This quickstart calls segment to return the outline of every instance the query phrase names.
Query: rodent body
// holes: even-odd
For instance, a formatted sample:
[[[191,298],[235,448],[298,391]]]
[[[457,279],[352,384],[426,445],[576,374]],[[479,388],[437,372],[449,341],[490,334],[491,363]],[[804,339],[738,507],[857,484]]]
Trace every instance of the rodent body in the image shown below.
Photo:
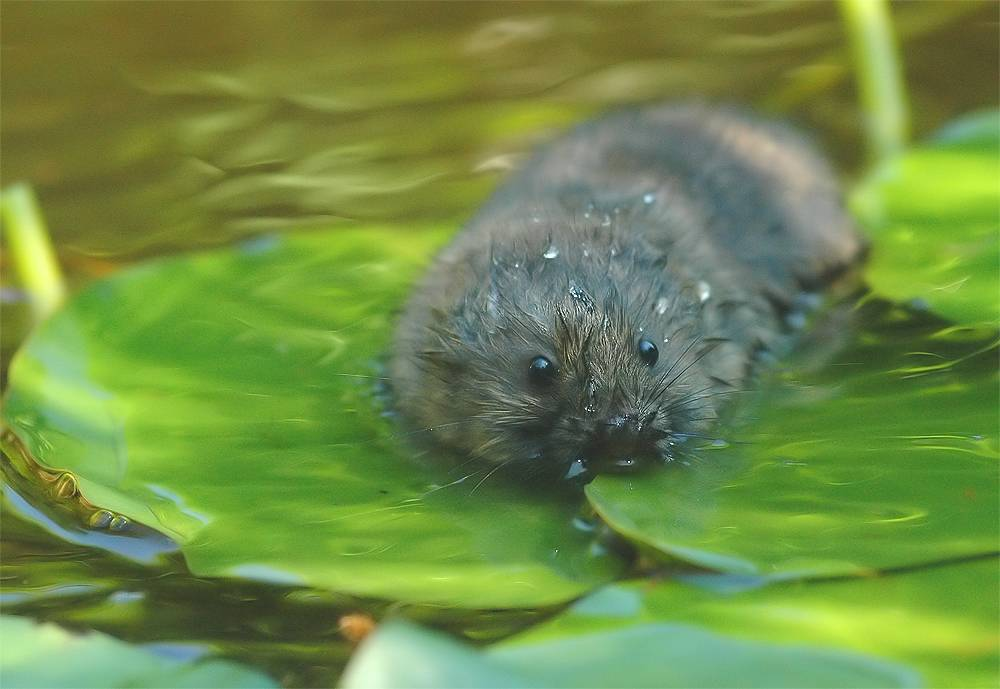
[[[670,460],[677,443],[711,425],[731,391],[744,388],[760,352],[770,349],[784,329],[784,317],[799,293],[815,290],[859,260],[865,247],[844,211],[835,179],[824,161],[793,131],[732,110],[680,104],[620,112],[580,126],[542,149],[500,188],[435,261],[405,309],[398,330],[389,370],[398,410],[412,429],[431,429],[436,443],[491,464],[522,463],[529,472],[566,475],[632,468],[650,459]]]

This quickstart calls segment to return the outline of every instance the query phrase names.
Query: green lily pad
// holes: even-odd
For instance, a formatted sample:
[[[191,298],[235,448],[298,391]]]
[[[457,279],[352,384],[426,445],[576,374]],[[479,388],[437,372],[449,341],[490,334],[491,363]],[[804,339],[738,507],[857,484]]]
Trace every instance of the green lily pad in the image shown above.
[[[904,667],[857,653],[833,649],[739,639],[686,624],[640,624],[597,632],[574,634],[527,643],[505,644],[480,652],[403,622],[386,623],[359,651],[344,674],[343,685],[346,689],[389,689],[395,687],[553,687],[580,688],[617,687],[656,688],[679,687],[764,687],[919,687],[919,675]]]
[[[347,689],[373,689],[397,686],[428,687],[436,686],[669,687],[791,686],[812,687],[859,686],[932,686],[995,687],[999,678],[997,617],[1000,612],[1000,581],[997,558],[990,558],[873,578],[788,582],[759,587],[760,582],[730,575],[692,575],[686,581],[638,582],[608,586],[580,600],[565,612],[519,636],[481,651],[399,622],[386,623],[359,650],[344,676]]]
[[[882,165],[872,173],[856,192],[852,203],[874,241],[867,277],[875,292],[901,302],[918,300],[942,315],[961,323],[997,325],[1000,321],[1000,243],[996,240],[1000,225],[1000,120],[1000,113],[993,111],[964,118],[948,126],[932,141]]]
[[[737,639],[780,644],[792,643],[875,655],[885,661],[905,665],[919,673],[928,687],[996,687],[1000,678],[1000,631],[996,622],[1000,613],[1000,571],[996,557],[873,578],[851,578],[821,582],[799,581],[747,589],[749,582],[727,575],[692,576],[689,582],[666,581],[655,584],[639,582],[609,586],[577,602],[564,613],[503,645],[511,650],[654,623],[688,624]],[[627,655],[609,663],[628,664]],[[717,686],[733,686],[732,677]]]
[[[182,662],[158,656],[142,648],[130,645],[100,633],[73,634],[53,624],[39,624],[25,618],[3,615],[0,619],[0,671],[4,686],[28,689],[52,687],[80,688],[93,687],[121,688],[138,687],[210,687],[227,688],[278,687],[275,682],[263,674],[230,662],[214,660]]]
[[[824,364],[809,361],[805,354],[780,376],[780,383],[763,393],[736,430],[730,430],[730,447],[695,450],[661,471],[647,476],[601,476],[587,487],[588,500],[613,528],[653,551],[722,572],[781,578],[851,574],[996,551],[998,540],[998,396],[995,331],[957,328],[932,318],[873,302],[853,314],[852,322],[819,323],[813,335],[818,340],[848,337],[853,342]]]
[[[397,311],[419,269],[442,238],[441,233],[361,230],[256,241],[243,247],[151,262],[95,283],[35,332],[12,363],[3,420],[44,468],[72,473],[85,500],[161,531],[178,541],[191,571],[199,576],[242,577],[321,587],[357,595],[476,608],[532,607],[566,601],[613,577],[621,566],[571,524],[577,506],[570,501],[526,495],[467,466],[461,473],[418,460],[380,411],[376,381]]]

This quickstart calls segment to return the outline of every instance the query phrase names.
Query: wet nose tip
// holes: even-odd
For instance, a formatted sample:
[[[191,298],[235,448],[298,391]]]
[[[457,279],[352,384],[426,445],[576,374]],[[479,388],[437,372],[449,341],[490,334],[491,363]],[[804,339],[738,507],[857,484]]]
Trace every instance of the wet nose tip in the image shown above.
[[[596,456],[601,458],[599,470],[617,473],[625,473],[641,469],[647,463],[646,459],[655,454],[654,446],[657,436],[650,426],[656,416],[656,411],[643,415],[633,412],[618,413],[605,418],[604,425],[595,436],[593,451]]]

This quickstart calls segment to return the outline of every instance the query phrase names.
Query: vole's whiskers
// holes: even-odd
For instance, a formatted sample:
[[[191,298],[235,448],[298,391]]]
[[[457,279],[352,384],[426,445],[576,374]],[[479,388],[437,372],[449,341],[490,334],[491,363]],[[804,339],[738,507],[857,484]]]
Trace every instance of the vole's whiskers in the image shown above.
[[[384,376],[369,375],[365,374],[343,373],[324,373],[323,375],[327,376],[342,377],[373,380],[382,381],[388,381],[392,379]]]
[[[669,368],[657,379],[657,386],[662,385],[681,361],[693,347],[699,343],[702,338],[698,336],[691,341],[681,352],[676,358]]]
[[[470,492],[470,495],[474,494],[486,481],[500,470],[512,462],[515,459],[512,457],[499,464],[487,473],[486,476],[477,483]]]
[[[675,375],[666,385],[667,389],[671,386],[685,373],[689,370],[717,347],[719,343],[709,343],[698,355],[695,359]]]
[[[464,482],[468,479],[483,473],[484,469],[472,472],[446,484],[435,486],[423,493],[420,497],[422,499],[438,491],[446,489],[455,486]]]
[[[675,410],[683,405],[719,396],[750,392],[750,390],[744,389],[725,390],[708,392],[706,391],[711,390],[711,386],[698,391],[681,397],[674,401],[669,405],[661,410],[664,414]],[[708,394],[699,394],[704,392]]]

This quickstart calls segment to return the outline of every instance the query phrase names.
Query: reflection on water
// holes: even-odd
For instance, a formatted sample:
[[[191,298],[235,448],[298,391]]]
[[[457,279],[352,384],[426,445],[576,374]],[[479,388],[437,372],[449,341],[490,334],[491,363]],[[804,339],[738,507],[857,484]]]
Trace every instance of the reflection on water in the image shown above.
[[[850,167],[860,159],[859,123],[839,18],[834,3],[663,3],[618,5],[443,3],[214,3],[45,6],[14,3],[5,8],[3,41],[4,179],[25,179],[36,185],[65,260],[80,273],[101,270],[92,257],[120,257],[225,241],[235,235],[353,221],[455,223],[467,216],[517,154],[566,124],[616,104],[689,96],[744,102],[789,114],[823,139],[826,148]],[[994,4],[926,1],[895,6],[920,133],[969,108],[995,102]]]
[[[353,647],[340,628],[342,618],[362,610],[379,618],[387,614],[401,614],[482,642],[504,637],[546,616],[549,612],[521,611],[467,612],[354,599],[323,590],[272,586],[245,581],[204,579],[192,576],[179,558],[170,559],[153,568],[143,567],[108,553],[58,540],[38,526],[3,494],[4,536],[0,544],[2,603],[5,614],[26,615],[80,629],[95,628],[131,642],[150,645],[151,650],[171,656],[212,651],[261,667],[287,686],[333,686]]]
[[[25,180],[36,186],[67,275],[74,284],[113,271],[122,260],[228,241],[237,236],[358,222],[458,226],[519,156],[555,131],[609,106],[685,96],[748,103],[792,117],[814,133],[849,172],[861,160],[860,124],[844,38],[834,3],[768,1],[732,3],[669,2],[628,4],[510,3],[247,3],[7,4],[2,28],[3,182]],[[995,3],[942,1],[898,4],[894,9],[912,94],[916,132],[925,133],[959,112],[996,102],[998,78],[994,50]],[[5,291],[0,369],[4,371],[29,322],[15,292]],[[7,263],[0,263],[4,285],[12,285]]]

